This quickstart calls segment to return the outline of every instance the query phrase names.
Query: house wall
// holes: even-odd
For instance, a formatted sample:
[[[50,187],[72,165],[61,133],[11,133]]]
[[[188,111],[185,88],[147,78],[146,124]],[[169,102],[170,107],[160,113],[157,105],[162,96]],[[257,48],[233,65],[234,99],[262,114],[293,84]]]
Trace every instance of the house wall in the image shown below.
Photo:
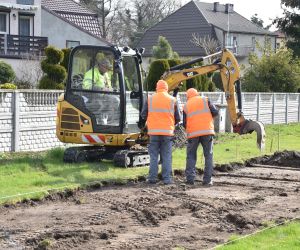
[[[237,33],[231,32],[230,36],[236,37],[237,45],[237,59],[240,65],[244,65],[246,68],[249,66],[248,59],[248,54],[251,52],[254,52],[259,56],[261,56],[261,52],[258,50],[256,46],[255,45],[254,51],[253,50],[253,45],[252,38],[255,38],[255,41],[259,43],[259,44],[263,46],[265,42],[266,37],[265,35],[253,34],[241,33]],[[221,44],[221,47],[224,47],[227,32],[224,31],[215,27],[215,32],[217,37]],[[276,37],[274,36],[267,36],[270,40],[272,49],[275,50],[276,46]]]
[[[59,48],[66,48],[66,40],[76,41],[80,41],[80,45],[105,45],[105,43],[94,37],[80,30],[68,23],[46,11],[42,9],[42,15],[43,17],[41,25],[42,29],[42,36],[48,37],[48,41],[49,45],[52,45]]]
[[[41,0],[35,0],[33,6],[38,8],[35,10],[20,10],[12,9],[9,16],[10,20],[10,34],[13,35],[19,35],[19,13],[29,14],[34,13],[33,24],[34,28],[34,32],[33,35],[36,36],[41,36],[41,24],[40,26],[41,20]],[[14,4],[18,3],[17,2],[16,0],[5,0],[5,3]],[[12,17],[15,13],[16,17]]]
[[[36,87],[41,76],[42,71],[41,69],[40,62],[41,58],[35,58],[35,60],[24,58],[22,59],[4,58],[0,60],[2,60],[11,65],[15,73],[18,80],[27,81],[31,83],[32,87]]]

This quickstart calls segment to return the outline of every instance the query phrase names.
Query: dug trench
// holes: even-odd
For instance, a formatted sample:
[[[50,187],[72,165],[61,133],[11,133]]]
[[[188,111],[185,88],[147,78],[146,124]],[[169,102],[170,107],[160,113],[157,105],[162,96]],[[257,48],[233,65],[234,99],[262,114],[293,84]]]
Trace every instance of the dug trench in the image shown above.
[[[300,152],[284,151],[273,155],[250,159],[243,164],[237,163],[216,166],[214,173],[214,185],[208,188],[202,186],[200,182],[202,171],[198,170],[200,178],[198,182],[192,186],[185,185],[183,171],[174,171],[175,184],[166,186],[162,184],[151,185],[146,183],[142,177],[137,180],[131,180],[123,186],[107,182],[91,186],[87,189],[69,190],[63,192],[50,194],[42,200],[28,200],[12,205],[5,204],[0,207],[0,249],[170,249],[178,247],[185,249],[207,249],[227,241],[231,235],[236,234],[244,235],[254,232],[268,222],[279,222],[300,217]]]

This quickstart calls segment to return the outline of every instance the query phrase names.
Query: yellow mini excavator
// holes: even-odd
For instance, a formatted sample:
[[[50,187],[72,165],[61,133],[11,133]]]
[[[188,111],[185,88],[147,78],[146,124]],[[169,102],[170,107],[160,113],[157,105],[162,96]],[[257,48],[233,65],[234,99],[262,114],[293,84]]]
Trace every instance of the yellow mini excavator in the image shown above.
[[[97,161],[103,159],[109,159],[114,161],[115,165],[126,167],[141,166],[149,164],[150,159],[147,150],[144,146],[148,141],[147,133],[138,127],[142,106],[147,95],[143,90],[142,75],[141,68],[143,49],[131,49],[127,47],[103,46],[77,46],[72,51],[70,55],[68,78],[65,93],[59,97],[57,108],[56,133],[60,141],[79,145],[65,149],[64,162]],[[162,77],[169,85],[169,91],[173,91],[175,97],[182,81],[204,74],[216,71],[220,71],[234,133],[244,134],[256,131],[258,147],[263,148],[265,137],[265,131],[263,126],[260,122],[248,120],[243,116],[242,109],[240,81],[240,71],[237,60],[229,50],[225,49],[212,55],[198,58],[186,63],[172,67],[169,71],[164,73]],[[212,64],[195,67],[191,66],[197,62],[202,61],[211,57],[220,57]]]

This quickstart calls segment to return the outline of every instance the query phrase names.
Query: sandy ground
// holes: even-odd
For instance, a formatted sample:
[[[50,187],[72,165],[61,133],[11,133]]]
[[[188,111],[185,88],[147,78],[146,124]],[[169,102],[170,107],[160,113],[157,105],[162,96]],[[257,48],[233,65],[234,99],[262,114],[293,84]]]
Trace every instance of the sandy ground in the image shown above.
[[[247,234],[258,230],[263,222],[272,221],[280,222],[289,219],[300,217],[300,154],[296,152],[283,152],[271,157],[263,157],[251,160],[244,166],[236,164],[218,166],[214,174],[214,186],[208,188],[202,186],[200,181],[193,186],[185,185],[183,173],[176,171],[175,184],[167,186],[162,184],[154,185],[133,181],[123,186],[109,185],[97,189],[69,191],[50,195],[41,201],[27,201],[14,205],[0,207],[0,249],[169,249],[180,247],[187,249],[208,249],[227,241],[232,234]],[[252,164],[268,164],[263,166]],[[268,167],[273,164],[278,167]]]

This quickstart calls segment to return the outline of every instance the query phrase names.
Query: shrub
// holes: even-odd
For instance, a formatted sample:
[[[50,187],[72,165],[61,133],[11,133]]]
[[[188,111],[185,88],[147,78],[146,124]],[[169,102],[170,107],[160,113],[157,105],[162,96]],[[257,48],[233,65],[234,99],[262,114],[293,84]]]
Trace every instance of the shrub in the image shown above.
[[[149,71],[146,81],[148,88],[149,91],[154,91],[156,88],[156,84],[159,79],[160,79],[164,72],[168,70],[170,67],[167,59],[160,59],[154,61],[150,64]]]
[[[220,72],[214,72],[213,77],[212,75],[212,80],[216,87],[217,88],[222,91],[223,89],[223,85],[221,77]]]
[[[5,84],[0,84],[0,89],[17,89],[17,86],[15,84],[11,83],[3,83]]]
[[[49,78],[58,83],[59,83],[63,82],[66,77],[66,70],[61,65],[55,64],[51,64],[47,63],[47,59],[46,59],[41,62],[41,67],[44,72],[46,72]]]
[[[60,83],[56,85],[56,89],[60,90],[64,90],[65,86],[65,84],[64,83]]]
[[[39,83],[39,89],[56,89],[56,87],[57,83],[51,79],[46,76],[48,75],[46,75],[42,77]]]
[[[61,64],[66,70],[68,73],[68,68],[69,60],[71,49],[69,48],[64,48],[66,49],[62,49],[63,55],[64,53],[63,59],[61,63]]]
[[[63,60],[64,54],[60,49],[56,48],[53,46],[47,46],[45,49],[45,54],[47,57],[48,63],[51,64],[58,64],[62,62]]]
[[[172,59],[168,59],[169,67],[171,68],[177,65],[180,65],[182,63],[180,59],[174,59],[176,58]]]
[[[173,51],[172,47],[166,38],[162,36],[159,36],[158,39],[157,45],[152,47],[152,54],[155,59],[164,59],[175,58],[179,58],[179,56],[177,52]]]
[[[0,83],[5,83],[10,82],[14,80],[16,76],[14,71],[11,66],[3,61],[0,61]]]
[[[41,62],[41,67],[43,71],[46,75],[43,76],[39,83],[39,88],[42,89],[61,89],[65,88],[63,83],[67,75],[66,70],[63,66],[62,66],[58,64],[62,62],[64,54],[61,50],[57,49],[52,46],[48,46],[45,50],[45,54],[48,57]]]
[[[246,70],[242,79],[243,87],[243,91],[254,92],[296,92],[300,86],[300,60],[293,57],[293,51],[285,49],[279,49],[275,53],[269,44],[266,48],[260,48],[258,44],[259,49],[262,53],[261,57],[255,54],[249,55],[249,62],[252,66]]]

